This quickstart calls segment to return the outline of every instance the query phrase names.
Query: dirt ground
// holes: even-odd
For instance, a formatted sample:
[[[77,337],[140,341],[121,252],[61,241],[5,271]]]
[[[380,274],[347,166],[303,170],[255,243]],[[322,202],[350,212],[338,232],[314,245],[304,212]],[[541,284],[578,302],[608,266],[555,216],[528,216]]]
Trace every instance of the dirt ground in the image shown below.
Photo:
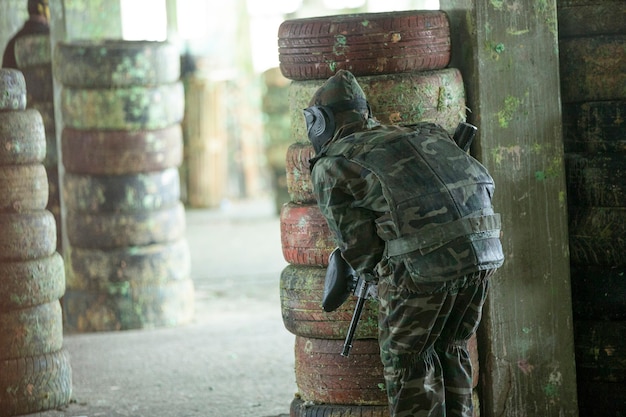
[[[187,238],[191,249],[192,275],[195,286],[195,320],[190,324],[174,328],[86,334],[65,334],[64,343],[70,354],[73,379],[72,403],[66,407],[37,414],[41,417],[262,417],[288,416],[290,404],[297,390],[294,371],[294,336],[285,329],[282,322],[279,295],[280,273],[286,265],[281,252],[279,219],[270,200],[256,200],[227,204],[222,209],[204,210],[188,210],[187,215]]]

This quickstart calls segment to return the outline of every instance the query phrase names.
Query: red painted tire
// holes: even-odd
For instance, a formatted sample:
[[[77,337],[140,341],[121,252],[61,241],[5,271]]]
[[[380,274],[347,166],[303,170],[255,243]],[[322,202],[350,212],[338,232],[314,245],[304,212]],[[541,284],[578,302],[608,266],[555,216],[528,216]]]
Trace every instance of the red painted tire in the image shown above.
[[[280,70],[285,77],[294,80],[325,79],[331,76],[339,69],[349,70],[356,76],[418,71],[445,68],[450,60],[450,30],[447,15],[441,11],[404,11],[398,12],[352,14],[287,20],[280,25],[278,32],[278,38]]]
[[[54,409],[69,404],[72,391],[72,373],[68,354],[64,348],[55,352],[40,355],[0,360],[0,417],[9,417]]]
[[[291,264],[302,265],[308,265],[327,266],[330,254],[336,245],[326,222],[317,205],[311,204],[298,205],[290,202],[283,205],[280,215],[281,242],[284,259]]]
[[[340,356],[343,346],[343,340],[333,340],[309,338],[296,336],[295,349],[295,369],[296,383],[302,400],[318,403],[349,405],[387,405],[387,399],[383,374],[383,368],[380,358],[378,341],[374,339],[366,339],[354,341],[349,357]]]
[[[287,265],[281,273],[280,286],[281,311],[284,325],[287,330],[298,336],[327,339],[345,339],[354,311],[357,297],[351,297],[335,311],[328,313],[323,311],[321,304],[324,288],[326,268],[313,266]],[[378,303],[372,299],[365,303],[355,336],[356,339],[376,339],[378,335]]]
[[[162,129],[150,130],[118,130],[114,131],[106,130],[83,130],[64,128],[61,137],[61,142],[64,166],[67,172],[82,174],[105,175],[116,175],[155,171],[179,166],[183,158],[183,145],[182,130],[180,124],[174,124]]]
[[[292,143],[287,150],[286,159],[286,176],[287,188],[291,201],[298,204],[307,203],[315,203],[316,199],[313,190],[311,179],[309,160],[315,156],[315,152],[312,145],[303,143]]]

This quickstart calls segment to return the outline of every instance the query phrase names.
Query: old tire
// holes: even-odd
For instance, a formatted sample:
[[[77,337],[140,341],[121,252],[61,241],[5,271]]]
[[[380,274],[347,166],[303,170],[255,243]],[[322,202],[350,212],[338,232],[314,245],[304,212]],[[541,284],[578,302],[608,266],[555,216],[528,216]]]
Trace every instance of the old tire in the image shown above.
[[[152,86],[176,82],[180,76],[180,60],[179,53],[175,45],[167,42],[117,40],[110,39],[102,40],[80,40],[59,43],[55,50],[55,68],[61,84],[69,87],[92,88],[103,88],[141,86]]]
[[[557,10],[559,37],[594,36],[612,34],[621,34],[626,32],[626,5],[623,1],[617,0],[559,0]]]
[[[563,103],[615,100],[626,100],[626,34],[620,35],[609,35],[571,38],[562,39],[559,43],[559,48],[561,75],[561,90]]]
[[[336,246],[326,221],[317,205],[311,204],[298,205],[290,202],[284,205],[281,210],[280,217],[281,245],[284,258],[288,263],[300,265],[308,265],[327,266],[330,254]]]
[[[378,342],[374,339],[366,339],[354,341],[349,357],[344,357],[339,354],[342,350],[344,341],[309,338],[297,336],[295,344],[295,373],[299,394],[303,400],[318,403],[349,405],[383,405],[388,403],[384,384],[383,367],[381,363]]]
[[[321,304],[324,288],[326,268],[313,266],[287,265],[282,271],[280,279],[280,294],[282,318],[285,328],[295,335],[312,338],[331,339],[344,339],[349,327],[356,304],[356,297],[351,297],[335,311],[328,313],[323,311]],[[378,335],[378,303],[371,299],[364,306],[360,320],[355,335],[355,339],[376,339]]]
[[[461,72],[455,68],[447,68],[442,70],[423,71],[401,74],[390,74],[358,77],[358,81],[370,104],[374,117],[383,124],[402,125],[409,125],[421,122],[433,122],[439,124],[452,135],[458,124],[466,119],[466,108],[465,91]],[[316,90],[323,85],[324,80],[310,80],[308,81],[295,81],[290,84],[289,95],[291,122],[291,131],[296,142],[308,142],[302,109],[307,107]]]
[[[0,361],[4,359],[13,359],[21,357],[29,357],[51,353],[62,348],[63,340],[62,317],[60,302],[56,300],[48,303],[22,309],[4,312],[0,312],[0,332],[3,336],[0,340]]]
[[[63,313],[67,331],[74,332],[114,331],[176,326],[188,323],[192,319],[194,310],[194,288],[192,279],[183,279],[156,286],[129,286],[116,288],[114,292],[72,289],[68,288],[63,299]]]
[[[136,86],[122,88],[106,89],[64,87],[61,92],[61,100],[60,105],[65,126],[78,129],[131,130],[145,130],[160,129],[182,121],[184,110],[184,91],[181,81],[152,87]]]
[[[2,288],[2,302],[0,306],[0,313],[12,310],[19,310],[58,300],[63,296],[66,284],[63,257],[57,252],[50,256],[26,261],[0,262],[0,288]]]
[[[0,213],[0,247],[0,262],[11,261],[24,261],[51,256],[56,250],[57,238],[56,229],[56,225],[54,217],[49,211],[42,210],[22,213]]]
[[[624,265],[623,255],[626,250],[626,207],[591,207],[569,206],[569,225],[570,259],[574,265],[605,266],[619,266]]]
[[[88,213],[73,211],[68,211],[66,220],[67,236],[70,244],[77,247],[91,249],[109,249],[133,246],[141,246],[175,241],[184,236],[185,226],[185,215],[183,206],[180,202],[172,206],[158,210],[121,213],[110,212]]]
[[[612,101],[600,101],[563,104],[563,135],[566,152],[626,152],[626,131],[623,127],[623,116],[626,112],[626,100],[614,100]]]
[[[36,110],[29,109],[24,111],[8,111],[4,112],[0,111],[0,165],[27,164],[42,162],[46,154],[46,137],[41,116]]]
[[[279,26],[278,37],[280,70],[285,77],[293,80],[326,79],[341,69],[349,70],[356,76],[418,71],[444,68],[448,65],[450,58],[450,30],[447,15],[441,11],[404,11],[398,12],[353,14],[286,20]]]
[[[298,396],[292,400],[290,407],[290,417],[377,417],[389,417],[389,407],[386,405],[349,405],[327,404],[316,404],[308,401],[304,401]]]
[[[10,165],[0,166],[0,212],[19,212],[43,210],[47,207],[49,187],[47,174],[43,165],[39,164],[32,164],[30,165]]]
[[[68,128],[64,128],[61,135],[61,142],[64,166],[67,172],[79,174],[108,175],[128,174],[155,171],[179,166],[183,158],[183,145],[182,130],[180,124],[175,124],[161,129],[151,130],[118,130],[114,131],[96,130],[80,130]]]
[[[190,257],[188,245],[184,238],[170,243],[158,244],[109,250],[72,248],[69,257],[70,272],[67,279],[67,288],[74,290],[102,292],[104,294],[113,294],[137,287],[157,287],[172,282],[185,280],[189,277],[190,269]]]
[[[159,210],[173,205],[180,200],[180,180],[176,167],[159,171],[145,173],[121,175],[102,175],[98,176],[66,173],[64,177],[64,199],[68,210],[86,213],[112,212],[116,213]]]
[[[13,69],[8,69],[0,68],[0,111],[13,110],[25,110],[27,102],[26,89],[26,82],[24,76],[21,71]]]
[[[584,154],[568,153],[566,156],[567,188],[570,204],[578,206],[621,207],[626,207],[626,167],[624,166],[625,158],[623,154],[605,153]]]
[[[68,404],[72,393],[72,377],[69,356],[64,348],[55,352],[34,356],[0,360],[0,417],[9,417],[54,409]]]

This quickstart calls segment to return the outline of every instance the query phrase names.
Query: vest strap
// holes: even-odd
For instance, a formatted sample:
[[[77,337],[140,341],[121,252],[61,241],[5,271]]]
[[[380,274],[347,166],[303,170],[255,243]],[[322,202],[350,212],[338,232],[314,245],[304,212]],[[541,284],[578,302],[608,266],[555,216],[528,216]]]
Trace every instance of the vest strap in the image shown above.
[[[394,239],[387,242],[387,256],[396,256],[406,254],[418,250],[423,254],[429,253],[441,247],[454,239],[465,236],[475,235],[480,238],[491,238],[499,237],[501,224],[500,214],[496,214],[484,215],[476,217],[466,217],[444,224],[430,224],[419,229],[416,233],[409,236]]]

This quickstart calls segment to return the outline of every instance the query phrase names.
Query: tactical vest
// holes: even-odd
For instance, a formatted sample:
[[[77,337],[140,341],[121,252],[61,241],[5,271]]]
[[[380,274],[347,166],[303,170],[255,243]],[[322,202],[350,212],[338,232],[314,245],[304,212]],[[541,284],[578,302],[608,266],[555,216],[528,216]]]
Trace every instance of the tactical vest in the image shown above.
[[[447,281],[475,272],[501,266],[504,259],[500,238],[500,216],[493,212],[491,201],[494,189],[494,182],[484,166],[458,147],[445,130],[436,125],[423,123],[416,126],[412,129],[389,126],[383,126],[351,135],[331,144],[323,154],[329,156],[342,156],[374,173],[382,184],[383,193],[390,207],[390,212],[377,220],[377,233],[386,243],[386,256],[402,261],[416,283],[431,283]]]

